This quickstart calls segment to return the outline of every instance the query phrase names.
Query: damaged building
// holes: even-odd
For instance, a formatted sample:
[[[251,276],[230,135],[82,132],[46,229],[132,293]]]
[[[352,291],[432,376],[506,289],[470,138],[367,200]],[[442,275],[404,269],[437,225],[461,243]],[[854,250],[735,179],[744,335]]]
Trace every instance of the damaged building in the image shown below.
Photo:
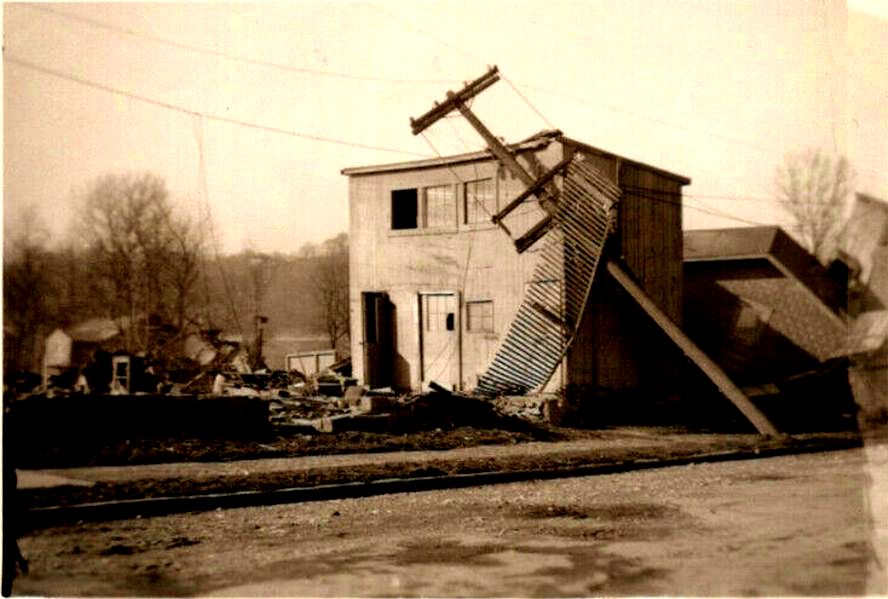
[[[667,396],[678,392],[688,369],[732,403],[760,433],[775,434],[777,430],[726,371],[684,332],[684,240],[682,226],[682,188],[691,182],[687,177],[588,145],[554,130],[542,132],[512,145],[503,144],[470,109],[472,99],[499,79],[496,66],[410,123],[415,135],[457,110],[488,144],[485,151],[397,163],[343,169],[349,180],[351,349],[354,376],[368,386],[423,390],[433,385],[490,396],[577,389],[584,398],[626,393]],[[794,267],[808,264],[786,237],[771,230],[768,248],[756,248],[758,258],[785,275],[772,250],[779,247]],[[813,309],[839,326],[843,317],[829,315],[837,298],[818,295]],[[751,299],[732,304],[742,320],[744,310],[767,310]],[[811,283],[805,274],[795,273],[793,282]]]
[[[739,384],[747,385],[769,383],[819,368],[830,360],[848,354],[847,280],[834,275],[781,229],[775,225],[711,230],[687,231],[684,236],[685,325],[688,332],[708,354],[723,366]]]
[[[843,252],[851,266],[849,274],[849,311],[852,321],[849,344],[852,361],[849,378],[863,418],[881,424],[888,423],[888,203],[863,194],[857,194],[843,236]]]
[[[586,395],[640,390],[665,395],[675,390],[674,378],[688,360],[763,433],[777,432],[725,373],[688,338],[681,329],[683,298],[681,193],[689,178],[584,144],[557,131],[547,131],[505,148],[518,166],[488,151],[392,164],[344,169],[350,188],[350,280],[352,357],[355,377],[372,387],[426,389],[433,382],[451,389],[493,395],[545,390],[582,389]]]
[[[531,285],[552,287],[554,295],[563,296],[562,279],[533,280],[540,262],[546,259],[541,242],[520,254],[491,218],[524,192],[527,187],[485,151],[436,159],[345,169],[350,184],[352,357],[355,376],[369,385],[421,389],[433,381],[450,389],[475,390],[505,340]],[[542,173],[578,153],[621,192],[612,224],[614,243],[607,248],[608,255],[619,256],[632,276],[665,315],[677,323],[681,322],[682,260],[681,187],[690,183],[687,178],[588,146],[556,132],[543,132],[509,148],[527,169]],[[609,276],[596,277],[576,339],[547,383],[553,389],[576,383],[615,390],[638,385],[654,371],[662,371],[661,362],[647,340],[636,338],[637,307],[623,300],[618,284]],[[511,232],[528,231],[546,215],[538,202],[528,202],[508,215],[506,224]]]

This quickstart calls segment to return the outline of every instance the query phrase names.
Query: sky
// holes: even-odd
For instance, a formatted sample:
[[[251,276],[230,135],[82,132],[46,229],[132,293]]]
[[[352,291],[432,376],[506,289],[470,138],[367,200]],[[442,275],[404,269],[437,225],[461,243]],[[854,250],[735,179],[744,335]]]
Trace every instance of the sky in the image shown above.
[[[496,64],[504,78],[476,99],[473,108],[496,134],[514,142],[543,129],[556,128],[588,144],[686,176],[684,223],[690,229],[790,222],[775,197],[774,171],[787,154],[812,148],[848,157],[856,173],[856,190],[888,200],[888,2],[857,2],[740,0],[424,1],[375,0],[241,4],[199,3],[3,4],[4,234],[14,232],[32,206],[56,243],[64,243],[85,190],[96,178],[109,173],[152,172],[165,180],[176,207],[195,218],[212,217],[214,246],[220,251],[296,252],[306,242],[318,243],[349,228],[346,167],[386,163],[483,148],[480,138],[459,117],[442,120],[420,137],[412,136],[408,121]]]

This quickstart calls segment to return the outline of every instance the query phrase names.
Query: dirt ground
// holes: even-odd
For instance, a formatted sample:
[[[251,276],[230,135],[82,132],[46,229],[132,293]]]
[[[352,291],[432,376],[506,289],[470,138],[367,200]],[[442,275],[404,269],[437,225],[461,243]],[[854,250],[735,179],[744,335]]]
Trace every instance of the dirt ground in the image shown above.
[[[433,449],[387,453],[362,453],[270,458],[219,462],[185,462],[162,464],[70,468],[20,472],[21,500],[29,507],[81,504],[90,502],[245,491],[269,491],[286,488],[373,481],[382,479],[423,477],[491,472],[568,470],[573,468],[630,463],[640,460],[658,461],[725,453],[747,453],[774,450],[834,447],[838,444],[849,446],[861,442],[855,433],[808,434],[784,439],[770,439],[755,435],[690,434],[663,427],[626,427],[599,431],[573,431],[578,438],[569,441],[472,445],[477,438],[471,428],[440,433],[450,442],[460,442],[455,432],[462,431],[465,446],[441,451]],[[60,483],[52,485],[29,484],[35,474],[39,476],[59,477]]]
[[[36,531],[22,539],[22,549],[31,561],[32,573],[16,582],[15,594],[45,595],[188,596],[531,596],[640,595],[854,595],[888,592],[876,561],[888,535],[873,514],[885,512],[886,486],[875,476],[888,468],[888,451],[859,449],[735,462],[696,465],[600,476],[193,514],[89,524]]]

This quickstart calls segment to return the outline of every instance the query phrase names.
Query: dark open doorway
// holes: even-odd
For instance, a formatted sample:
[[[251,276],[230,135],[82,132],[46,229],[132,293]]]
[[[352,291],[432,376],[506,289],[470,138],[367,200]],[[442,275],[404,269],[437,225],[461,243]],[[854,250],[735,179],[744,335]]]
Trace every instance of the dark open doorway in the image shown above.
[[[387,294],[383,292],[362,292],[363,336],[364,368],[364,383],[371,388],[392,386],[394,381],[393,372],[394,344],[393,339],[393,324],[392,320],[393,306]]]

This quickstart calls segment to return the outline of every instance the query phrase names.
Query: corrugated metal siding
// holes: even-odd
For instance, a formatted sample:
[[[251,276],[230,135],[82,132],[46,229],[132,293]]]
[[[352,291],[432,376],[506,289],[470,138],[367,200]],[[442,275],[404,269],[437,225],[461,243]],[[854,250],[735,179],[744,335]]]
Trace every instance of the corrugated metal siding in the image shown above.
[[[532,283],[528,285],[521,306],[488,370],[479,381],[478,391],[488,394],[535,389],[546,383],[561,361],[566,347],[574,341],[577,327],[582,319],[604,245],[611,231],[620,190],[580,155],[575,155],[565,171],[557,207],[552,215],[554,224],[540,244],[542,248]]]

